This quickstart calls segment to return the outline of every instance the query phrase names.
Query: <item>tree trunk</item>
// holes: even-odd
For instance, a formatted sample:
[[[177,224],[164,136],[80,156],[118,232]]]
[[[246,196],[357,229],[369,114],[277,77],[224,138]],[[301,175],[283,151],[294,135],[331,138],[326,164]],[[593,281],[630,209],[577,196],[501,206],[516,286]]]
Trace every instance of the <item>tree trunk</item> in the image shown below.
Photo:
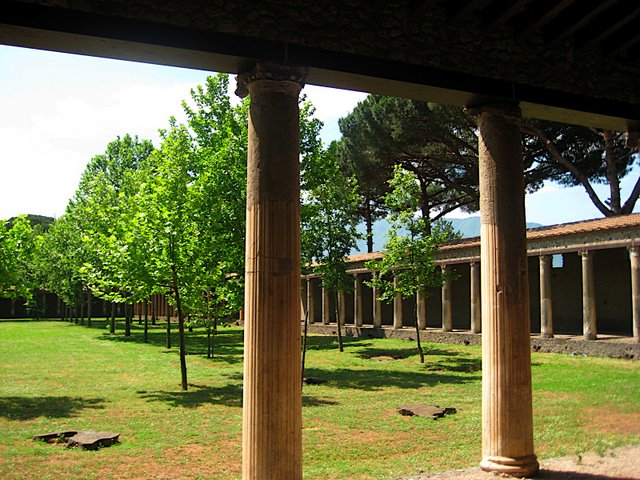
[[[186,355],[185,341],[184,322],[178,285],[178,279],[175,265],[172,265],[173,281],[173,285],[176,303],[178,320],[179,338],[179,350],[181,373],[181,377],[182,389],[186,391],[188,388],[187,378]]]
[[[154,294],[151,304],[152,313],[151,314],[151,321],[152,325],[156,326],[156,301],[157,299],[155,295]]]
[[[168,297],[166,303],[166,346],[167,350],[172,348],[171,337],[171,331],[170,314],[170,310],[168,301]]]
[[[116,330],[115,325],[116,307],[115,303],[111,302],[111,306],[110,327],[110,333],[114,335]]]
[[[416,340],[416,344],[418,352],[420,359],[420,364],[424,363],[424,352],[421,345],[420,332],[419,324],[418,319],[418,302],[416,299],[415,310],[415,322]]]
[[[84,325],[85,306],[85,305],[81,298],[80,303],[80,325]]]
[[[193,324],[192,326],[190,315],[187,315],[186,319],[187,319],[188,326],[188,330],[189,332],[193,332]]]
[[[344,351],[342,335],[340,317],[340,307],[338,291],[334,290],[335,302],[335,309],[337,328],[337,334],[339,349],[340,353]]]
[[[92,299],[91,292],[87,290],[87,323],[90,328],[92,325]]]
[[[616,163],[613,141],[613,132],[605,129],[602,133],[605,143],[605,152],[606,172],[607,180],[609,184],[610,194],[610,208],[617,216],[622,214],[620,183]]]
[[[210,359],[212,358],[211,334],[211,326],[207,321],[207,328],[206,326],[207,334],[207,358]]]
[[[132,313],[129,307],[129,304],[124,303],[125,323],[125,336],[131,336]]]
[[[148,343],[148,326],[149,324],[148,319],[148,315],[145,314],[144,318],[144,322],[143,339],[144,343]]]
[[[305,310],[304,323],[302,345],[302,355],[301,380],[304,385],[306,355],[308,335],[309,315],[309,309],[307,303],[307,307]]]
[[[373,224],[371,206],[371,201],[367,197],[365,204],[365,216],[366,228],[367,250],[368,254],[373,252]]]

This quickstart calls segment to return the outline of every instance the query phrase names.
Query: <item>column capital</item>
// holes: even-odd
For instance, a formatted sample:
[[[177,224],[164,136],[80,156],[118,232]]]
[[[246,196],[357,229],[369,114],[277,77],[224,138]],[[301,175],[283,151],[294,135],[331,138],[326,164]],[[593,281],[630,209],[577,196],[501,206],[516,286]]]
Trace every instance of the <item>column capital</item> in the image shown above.
[[[593,255],[593,251],[591,250],[584,250],[576,252],[579,253],[577,254],[584,258],[587,258]]]
[[[521,110],[517,102],[494,102],[477,105],[471,105],[464,108],[465,113],[477,118],[484,114],[504,117],[508,119],[520,120],[522,116]]]
[[[307,69],[303,67],[286,66],[277,64],[270,62],[258,62],[249,70],[238,75],[236,79],[237,85],[235,92],[240,98],[244,98],[255,88],[267,89],[272,92],[276,90],[296,96],[298,95],[303,85],[307,75]]]
[[[636,256],[640,255],[640,246],[629,246],[628,249],[630,256]]]

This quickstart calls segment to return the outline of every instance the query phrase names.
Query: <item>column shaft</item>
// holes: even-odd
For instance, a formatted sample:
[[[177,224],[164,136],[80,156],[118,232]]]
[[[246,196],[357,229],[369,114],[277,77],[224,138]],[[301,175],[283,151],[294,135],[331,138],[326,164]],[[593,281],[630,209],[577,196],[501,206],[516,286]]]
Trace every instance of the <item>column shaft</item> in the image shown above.
[[[483,333],[482,337],[483,407],[483,458],[481,465],[482,469],[518,476],[533,476],[539,468],[533,448],[532,396],[530,363],[530,329],[525,224],[522,142],[519,128],[507,115],[520,116],[518,107],[508,106],[507,109],[489,107],[476,110],[478,120],[481,223],[481,276]]]
[[[355,274],[354,279],[354,325],[357,327],[361,327],[363,324],[363,280],[361,275]]]
[[[313,278],[307,278],[306,283],[307,288],[306,290],[307,300],[308,320],[309,324],[315,323],[315,303],[313,285]]]
[[[628,250],[630,254],[631,278],[632,314],[632,322],[633,336],[636,343],[640,343],[640,247],[632,247]]]
[[[345,292],[338,292],[338,313],[340,317],[340,325],[345,326],[346,326],[346,296]]]
[[[247,88],[251,97],[248,135],[246,264],[243,417],[243,479],[253,480],[302,479],[300,319],[299,126],[298,97],[302,82],[291,81],[278,70],[265,75],[259,64],[252,72],[238,76],[239,89]]]
[[[451,294],[451,280],[447,278],[443,283],[441,290],[442,316],[442,332],[451,332],[453,328],[452,295]],[[445,276],[449,267],[442,265],[442,272]]]
[[[480,294],[481,296],[480,281],[480,267],[478,262],[471,262],[470,267],[470,329],[471,333],[479,333],[482,331],[481,310],[481,301]]]
[[[373,324],[374,328],[382,328],[382,301],[378,299],[379,295],[378,288],[373,287],[372,291],[373,303]]]
[[[329,292],[323,285],[322,290],[322,320],[323,324],[328,325],[330,322],[331,317],[330,306],[330,299]]]
[[[540,307],[541,337],[546,338],[554,338],[553,327],[552,300],[551,281],[551,274],[552,268],[550,255],[542,255],[539,257],[540,291]]]
[[[399,294],[394,297],[393,303],[393,329],[401,329],[403,326],[403,297]],[[397,278],[394,277],[394,285],[398,284],[397,283]]]
[[[583,336],[585,340],[593,340],[597,339],[597,323],[595,293],[595,285],[593,271],[593,253],[589,251],[580,252],[582,259],[582,295],[583,317]]]
[[[417,315],[418,329],[422,330],[426,329],[427,325],[426,306],[426,294],[418,292],[416,295],[417,309]]]

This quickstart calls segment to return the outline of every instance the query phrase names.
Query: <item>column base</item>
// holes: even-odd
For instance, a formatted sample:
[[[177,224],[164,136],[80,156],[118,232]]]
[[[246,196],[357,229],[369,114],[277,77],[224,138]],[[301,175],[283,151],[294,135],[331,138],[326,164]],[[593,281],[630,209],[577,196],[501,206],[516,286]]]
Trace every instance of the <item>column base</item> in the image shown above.
[[[584,340],[590,341],[593,340],[597,340],[597,335],[595,334],[586,334],[583,336]]]
[[[523,457],[513,458],[494,456],[485,457],[480,464],[481,469],[488,472],[494,472],[498,474],[519,477],[535,477],[539,471],[539,465],[536,454]]]
[[[554,334],[545,333],[541,333],[540,336],[540,338],[551,339],[549,338],[554,338]]]

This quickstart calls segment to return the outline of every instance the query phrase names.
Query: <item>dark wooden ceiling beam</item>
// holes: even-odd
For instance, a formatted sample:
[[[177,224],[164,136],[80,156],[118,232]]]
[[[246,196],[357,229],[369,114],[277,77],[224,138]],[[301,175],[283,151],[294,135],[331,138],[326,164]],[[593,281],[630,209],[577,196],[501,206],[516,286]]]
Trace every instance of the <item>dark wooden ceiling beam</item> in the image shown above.
[[[491,4],[493,0],[465,0],[456,3],[448,12],[447,11],[449,20],[452,24],[458,22],[479,10],[485,9]]]
[[[620,11],[620,9],[615,9],[615,16],[611,15],[610,18],[603,18],[598,20],[598,26],[602,25],[602,29],[595,35],[591,32],[587,32],[579,38],[576,38],[576,47],[579,48],[586,49],[591,48],[599,44],[612,35],[617,32],[640,16],[640,4],[631,11],[627,13]]]
[[[504,25],[517,15],[521,13],[532,0],[516,0],[518,1],[510,2],[509,6],[500,12],[495,11],[493,12],[487,12],[489,17],[490,18],[485,18],[486,25],[491,28]]]
[[[573,4],[577,0],[562,0],[553,4],[549,9],[540,11],[538,16],[535,18],[536,11],[529,12],[535,17],[527,23],[523,23],[518,30],[518,34],[521,36],[527,35],[536,30],[540,29],[556,18],[563,11]],[[535,10],[541,10],[539,7]]]
[[[555,28],[556,34],[547,36],[547,41],[551,44],[558,43],[572,36],[577,32],[588,24],[602,13],[617,3],[617,0],[602,0],[591,9],[586,11],[587,13],[577,18],[572,18],[565,22],[557,28]]]
[[[635,31],[635,33],[630,37],[620,41],[615,44],[610,46],[609,50],[612,54],[616,54],[620,53],[627,52],[629,56],[636,57],[638,56],[638,52],[632,55],[632,47],[640,43],[640,31]]]

